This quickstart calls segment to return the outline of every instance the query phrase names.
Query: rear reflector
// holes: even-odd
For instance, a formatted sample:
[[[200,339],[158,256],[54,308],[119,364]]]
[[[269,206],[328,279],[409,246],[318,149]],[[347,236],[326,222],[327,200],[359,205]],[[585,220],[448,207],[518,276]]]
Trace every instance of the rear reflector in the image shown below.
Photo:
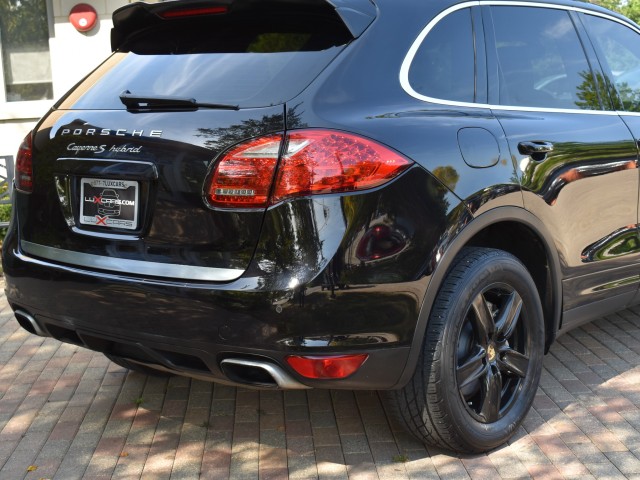
[[[213,7],[189,8],[174,9],[166,11],[160,13],[160,16],[166,19],[186,17],[194,16],[209,15],[214,15],[227,13],[229,7],[223,6],[217,6]]]
[[[207,199],[211,206],[222,208],[257,208],[275,204],[292,197],[357,191],[378,187],[394,178],[411,166],[412,162],[386,147],[371,140],[348,133],[321,129],[293,131],[286,136],[286,151],[280,157],[282,135],[260,137],[238,145],[222,156],[211,176],[207,190]],[[272,189],[275,174],[275,184]]]
[[[326,356],[290,356],[286,357],[287,363],[298,373],[306,378],[321,379],[339,379],[348,377],[357,371],[368,357],[368,354],[356,354],[354,355]]]
[[[15,185],[17,190],[26,193],[31,193],[33,189],[33,176],[32,153],[32,132],[30,132],[24,139],[18,150],[16,162]]]

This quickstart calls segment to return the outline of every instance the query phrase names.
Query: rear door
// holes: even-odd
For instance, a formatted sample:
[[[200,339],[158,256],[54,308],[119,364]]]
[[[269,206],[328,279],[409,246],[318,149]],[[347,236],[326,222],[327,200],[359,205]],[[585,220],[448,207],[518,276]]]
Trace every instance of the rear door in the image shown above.
[[[594,301],[624,305],[633,295],[638,285],[637,264],[640,256],[637,230],[638,190],[637,151],[635,142],[627,127],[611,107],[592,50],[581,42],[578,32],[579,22],[574,11],[556,6],[544,7],[501,4],[483,8],[487,23],[493,26],[492,38],[488,41],[491,67],[496,79],[490,101],[508,139],[511,153],[515,158],[524,192],[525,207],[543,220],[554,237],[563,267],[563,302],[565,311],[570,310],[576,315],[565,314],[565,322],[586,317],[589,312],[579,309]]]
[[[21,249],[29,255],[88,268],[159,277],[206,281],[228,281],[240,276],[252,257],[259,236],[264,209],[218,208],[207,202],[207,180],[225,150],[248,139],[268,134],[281,135],[285,129],[285,103],[303,90],[354,38],[336,10],[327,2],[269,3],[237,1],[216,6],[178,3],[150,5],[136,4],[114,13],[113,42],[116,52],[58,103],[38,127],[34,139],[34,192],[19,201]],[[252,192],[227,189],[222,193],[239,201]],[[250,176],[258,175],[257,170],[238,173]],[[261,151],[253,151],[259,167]],[[296,125],[295,117],[288,124]]]
[[[583,13],[580,17],[588,33],[592,44],[596,51],[604,73],[605,83],[615,108],[632,133],[636,144],[640,145],[640,31],[634,26],[617,18]]]

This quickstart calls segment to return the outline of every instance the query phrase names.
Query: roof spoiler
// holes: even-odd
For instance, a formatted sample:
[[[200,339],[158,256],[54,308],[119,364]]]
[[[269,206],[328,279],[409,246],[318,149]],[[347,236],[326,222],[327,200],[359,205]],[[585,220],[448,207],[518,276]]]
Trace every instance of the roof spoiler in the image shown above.
[[[113,27],[111,31],[111,48],[114,52],[118,50],[135,34],[140,31],[157,26],[178,16],[182,17],[187,15],[175,15],[170,12],[213,11],[213,7],[220,7],[218,14],[223,13],[232,13],[237,10],[248,10],[257,5],[262,6],[271,5],[278,7],[296,6],[325,7],[333,8],[355,39],[359,37],[373,21],[377,14],[377,8],[372,0],[225,0],[172,0],[165,2],[150,4],[142,2],[138,2],[123,6],[113,12]]]

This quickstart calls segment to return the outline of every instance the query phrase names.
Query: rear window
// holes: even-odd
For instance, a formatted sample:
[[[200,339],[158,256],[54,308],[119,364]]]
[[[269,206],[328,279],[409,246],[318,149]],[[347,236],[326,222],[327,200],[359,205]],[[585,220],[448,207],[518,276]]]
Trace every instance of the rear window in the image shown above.
[[[349,32],[337,15],[321,14],[314,12],[295,18],[283,12],[258,15],[232,14],[166,20],[128,36],[115,54],[84,81],[58,108],[63,109],[125,109],[119,97],[125,90],[134,95],[151,97],[162,96],[192,98],[200,103],[234,105],[247,108],[281,104],[300,93],[340,52],[351,39]]]

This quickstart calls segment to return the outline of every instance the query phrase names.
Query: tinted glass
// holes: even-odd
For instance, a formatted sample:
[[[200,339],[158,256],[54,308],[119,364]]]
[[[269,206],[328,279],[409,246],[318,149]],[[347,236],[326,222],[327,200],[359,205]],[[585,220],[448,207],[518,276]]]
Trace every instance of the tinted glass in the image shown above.
[[[615,98],[615,108],[628,111],[640,111],[640,36],[633,30],[616,22],[606,19],[589,15],[584,15],[585,23],[598,54],[603,68],[609,78],[609,82],[615,85],[619,98]]]
[[[409,81],[414,90],[419,93],[430,97],[447,100],[469,102],[474,102],[475,82],[474,47],[472,23],[470,9],[464,9],[450,14],[438,23],[428,34],[418,50],[409,71]]]
[[[342,49],[350,38],[343,25],[336,27],[335,22],[327,26],[320,22],[310,23],[302,21],[293,26],[289,21],[279,23],[272,21],[238,24],[231,21],[212,24],[194,20],[170,25],[142,32],[125,43],[127,52],[118,52],[95,73],[76,92],[86,92],[78,98],[71,96],[59,108],[88,109],[124,109],[119,97],[122,92],[128,91],[137,96],[169,96],[194,99],[201,103],[236,105],[243,107],[257,107],[281,104],[298,94],[313,80]]]
[[[600,105],[591,72],[578,36],[568,12],[563,10],[528,7],[500,7],[492,7],[500,78],[500,104],[505,105],[547,108],[572,109],[599,109]]]

